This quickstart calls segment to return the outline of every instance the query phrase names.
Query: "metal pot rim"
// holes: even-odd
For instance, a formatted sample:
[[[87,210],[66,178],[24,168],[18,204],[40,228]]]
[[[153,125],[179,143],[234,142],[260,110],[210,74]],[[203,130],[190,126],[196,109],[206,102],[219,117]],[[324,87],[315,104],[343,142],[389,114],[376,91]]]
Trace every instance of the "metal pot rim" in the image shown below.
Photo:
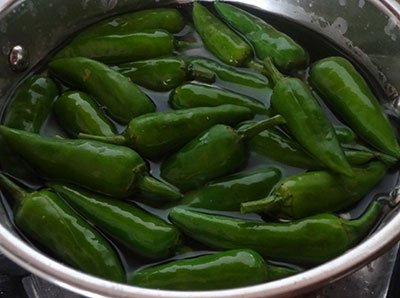
[[[284,279],[259,285],[234,289],[215,291],[187,292],[171,291],[147,289],[115,283],[92,276],[73,269],[53,260],[34,249],[17,237],[6,228],[0,224],[0,251],[17,264],[40,277],[71,291],[90,297],[115,297],[166,298],[202,298],[221,297],[237,298],[276,297],[288,297],[294,294],[298,295],[318,288],[325,284],[335,281],[357,270],[382,254],[400,240],[400,209],[396,208],[393,213],[397,212],[387,223],[363,242],[340,257],[297,275]],[[391,12],[400,21],[400,3],[393,0],[371,0],[376,5]],[[18,1],[0,0],[0,13]]]

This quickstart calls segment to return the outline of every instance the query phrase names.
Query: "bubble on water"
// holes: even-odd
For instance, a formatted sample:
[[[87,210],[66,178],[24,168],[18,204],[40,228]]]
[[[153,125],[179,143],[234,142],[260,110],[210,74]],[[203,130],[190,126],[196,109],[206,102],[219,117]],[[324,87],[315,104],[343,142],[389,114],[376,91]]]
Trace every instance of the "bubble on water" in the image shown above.
[[[341,17],[337,17],[333,23],[332,22],[332,27],[337,30],[343,35],[347,32],[348,28],[348,25],[346,20]]]
[[[397,35],[393,31],[397,28],[395,27],[399,28],[398,24],[397,23],[397,19],[394,17],[392,17],[388,19],[388,23],[387,24],[384,28],[384,31],[386,35],[390,36],[390,38],[394,41],[398,40],[397,39]]]

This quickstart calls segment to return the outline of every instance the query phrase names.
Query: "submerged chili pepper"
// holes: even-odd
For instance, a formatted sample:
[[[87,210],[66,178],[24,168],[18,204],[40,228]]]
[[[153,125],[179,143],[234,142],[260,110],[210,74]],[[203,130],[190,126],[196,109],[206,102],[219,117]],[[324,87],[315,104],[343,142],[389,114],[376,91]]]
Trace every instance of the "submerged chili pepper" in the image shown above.
[[[155,111],[155,106],[151,100],[133,83],[127,78],[118,72],[99,62],[86,58],[78,57],[74,58],[57,59],[49,63],[50,70],[64,81],[92,95],[102,104],[107,108],[107,113],[116,120],[122,123],[127,123],[133,118],[143,114]]]
[[[29,193],[26,192],[2,174],[0,174],[0,184],[2,189],[10,193],[16,203],[14,218],[15,223],[22,233],[30,239],[43,246],[58,258],[75,268],[102,278],[118,282],[125,282],[125,274],[120,261],[116,253],[109,243],[95,230],[78,215],[54,193],[47,190]]]
[[[309,81],[313,87],[320,93],[322,97],[334,111],[338,113],[349,126],[364,140],[376,148],[387,154],[400,158],[400,148],[397,142],[394,131],[383,109],[366,82],[349,61],[341,57],[329,57],[319,61],[311,68]]]
[[[203,69],[213,72],[217,78],[223,81],[254,88],[269,88],[269,82],[267,78],[256,73],[243,72],[239,71],[234,68],[230,67],[224,65],[208,59],[197,57],[185,57],[184,59],[187,61],[192,69],[192,73],[196,73],[196,70],[202,72]],[[192,75],[195,77],[197,75]]]
[[[190,237],[204,244],[217,249],[230,249],[246,247],[256,251],[264,257],[288,262],[304,264],[319,264],[337,257],[356,244],[370,231],[380,217],[382,208],[381,203],[374,202],[363,216],[358,219],[351,221],[339,218],[331,214],[321,214],[288,223],[263,223],[212,215],[191,211],[176,207],[171,210],[169,217],[173,224]]]
[[[62,94],[54,103],[53,108],[57,118],[57,120],[61,125],[71,136],[76,137],[80,133],[85,133],[99,135],[111,135],[116,133],[116,128],[103,114],[97,105],[89,95],[85,93],[76,91],[70,91]]]
[[[149,60],[137,61],[118,65],[115,69],[127,77],[132,81],[146,88],[157,91],[167,91],[175,88],[190,78],[187,63],[181,57],[175,56],[164,58],[158,58]]]
[[[264,198],[280,180],[282,173],[278,168],[272,167],[263,167],[242,172],[210,182],[198,190],[186,194],[183,200],[179,202],[179,205],[186,205],[191,207],[211,210],[230,211],[240,211],[240,203],[256,200],[256,198]]]
[[[50,114],[52,104],[59,94],[59,90],[55,82],[50,78],[38,75],[34,75],[23,82],[16,90],[8,105],[4,114],[4,125],[30,132],[38,133]],[[4,138],[0,134],[0,163],[2,170],[6,172],[15,178],[31,186],[38,186],[42,183],[30,166],[10,149]]]
[[[245,144],[247,140],[262,131],[273,126],[285,123],[283,118],[279,115],[272,118],[258,122],[251,126],[241,130],[235,130],[228,126],[224,125],[216,125],[200,134],[177,152],[171,156],[161,164],[161,175],[164,179],[177,187],[182,191],[186,191],[200,187],[206,182],[224,175],[231,173],[240,167],[246,160],[247,156],[247,152]]]
[[[46,119],[48,118],[51,108],[53,102],[59,94],[59,90],[55,82],[50,78],[38,75],[34,75],[23,82],[17,89],[6,109],[4,116],[3,124],[9,127],[31,132],[38,133]]]
[[[273,60],[274,64],[281,70],[285,72],[292,70],[306,67],[309,59],[307,52],[303,48],[287,35],[277,30],[272,26],[268,24],[263,20],[247,12],[232,5],[220,2],[215,2],[214,5],[217,10],[226,22],[241,33],[252,45],[258,57],[263,60],[269,57]]]
[[[47,185],[83,216],[106,232],[109,235],[138,255],[153,259],[162,259],[171,256],[180,241],[180,232],[173,226],[165,222],[161,219],[141,209],[130,203],[95,194],[75,186],[57,183],[48,183]]]
[[[187,291],[212,290],[234,288],[248,286],[263,283],[274,280],[276,273],[274,272],[279,272],[280,277],[283,278],[299,273],[297,270],[266,264],[261,256],[254,251],[246,249],[232,250],[198,257],[190,259],[179,260],[156,266],[139,270],[132,273],[128,278],[128,283],[137,286],[147,288]]]
[[[230,104],[247,107],[255,114],[269,114],[269,112],[265,105],[260,101],[240,94],[229,91],[224,89],[206,85],[187,83],[175,89],[171,94],[169,103],[173,108],[178,109],[192,108],[202,106],[216,106],[226,104]]]
[[[271,104],[274,110],[285,118],[288,129],[295,139],[319,161],[333,171],[348,176],[354,175],[336,136],[334,129],[332,125],[308,86],[298,78],[286,78],[282,76],[272,63],[271,59],[266,59],[264,62],[266,68],[275,84],[273,94],[271,100]]]
[[[178,10],[170,8],[158,8],[154,9],[150,9],[127,13],[117,16],[112,17],[90,26],[79,33],[74,39],[89,38],[100,36],[119,34],[126,34],[151,29],[163,29],[172,33],[176,33],[182,30],[184,26],[184,21],[182,16]]]
[[[253,55],[251,47],[223,23],[219,20],[203,6],[196,2],[193,5],[193,20],[197,31],[200,35],[207,49],[223,62],[236,66],[244,66],[248,64],[253,57]]]
[[[314,158],[304,150],[302,146],[285,134],[279,130],[271,128],[262,132],[251,139],[248,144],[250,149],[251,150],[261,155],[291,166],[306,169],[321,169],[326,168],[323,164]],[[353,150],[349,148],[344,150],[344,153],[347,160],[351,165],[361,165],[366,163],[375,158],[379,158],[375,154],[366,148],[362,150]]]
[[[243,203],[241,209],[241,213],[258,212],[272,213],[288,218],[300,218],[324,212],[332,212],[342,210],[353,205],[361,199],[379,183],[386,173],[387,168],[382,162],[372,162],[363,167],[353,167],[355,177],[347,177],[331,173],[327,171],[321,171],[309,172],[288,178],[281,182],[268,197],[257,201]]]
[[[120,136],[105,137],[82,134],[78,137],[97,140],[109,143],[125,144],[135,149],[142,155],[146,157],[157,157],[179,148],[205,130],[217,124],[235,125],[242,121],[247,120],[252,117],[252,113],[248,108],[231,105],[223,105],[215,107],[203,107],[174,111],[159,113],[150,113],[133,119],[130,123],[126,131]]]
[[[60,180],[73,183],[100,193],[121,198],[137,193],[141,196],[163,198],[167,201],[177,200],[181,198],[181,194],[167,185],[149,176],[147,172],[148,168],[146,162],[134,151],[128,148],[94,141],[61,139],[41,136],[35,134],[0,126],[0,132],[6,140],[8,144],[34,168],[47,178]]]
[[[158,29],[151,29],[128,34],[115,34],[103,36],[98,36],[87,38],[74,40],[57,53],[54,59],[76,57],[86,57],[106,63],[118,63],[136,60],[147,59],[173,54],[175,38],[167,31]]]

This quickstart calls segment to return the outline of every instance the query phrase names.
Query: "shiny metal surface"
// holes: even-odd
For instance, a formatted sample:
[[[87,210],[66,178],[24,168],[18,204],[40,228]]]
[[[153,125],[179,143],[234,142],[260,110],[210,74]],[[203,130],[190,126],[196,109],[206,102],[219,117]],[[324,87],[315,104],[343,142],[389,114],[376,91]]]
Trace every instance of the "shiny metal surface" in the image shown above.
[[[307,292],[338,280],[344,276],[353,272],[376,258],[393,246],[400,238],[400,217],[399,206],[387,215],[379,230],[359,245],[342,256],[313,269],[293,277],[278,281],[251,287],[221,291],[193,292],[181,292],[150,290],[109,282],[78,272],[51,259],[30,247],[19,238],[0,206],[0,249],[6,256],[35,274],[67,289],[92,297],[183,297],[187,298],[226,297],[245,298],[266,297],[289,297]],[[246,4],[288,18],[332,40],[347,53],[363,64],[376,79],[388,95],[382,102],[390,113],[396,116],[400,86],[400,5],[393,0],[244,0],[235,2]],[[84,26],[108,15],[114,14],[124,11],[164,5],[171,3],[186,3],[190,0],[77,0],[73,1],[57,0],[52,1],[28,0],[20,0],[8,1],[0,0],[0,105],[4,105],[7,95],[15,84],[39,64],[56,47],[70,34]],[[8,62],[8,56],[13,45],[20,45],[26,48],[30,54],[31,67],[24,72],[17,73],[12,70]]]
[[[27,50],[23,47],[19,45],[17,45],[13,47],[12,48],[9,55],[9,62],[12,70],[19,72],[25,71],[29,66],[29,54]]]

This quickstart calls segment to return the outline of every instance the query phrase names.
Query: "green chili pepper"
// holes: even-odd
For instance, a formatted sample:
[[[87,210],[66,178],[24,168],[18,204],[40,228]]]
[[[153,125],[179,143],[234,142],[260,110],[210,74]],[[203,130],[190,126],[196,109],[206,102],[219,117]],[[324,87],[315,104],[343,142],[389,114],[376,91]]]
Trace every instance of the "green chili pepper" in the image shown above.
[[[52,79],[43,76],[35,75],[27,79],[19,86],[6,109],[4,116],[3,124],[9,127],[31,132],[38,133],[50,113],[52,104],[53,102],[59,94],[59,90],[56,84]]]
[[[287,218],[301,218],[323,212],[332,212],[342,210],[353,205],[365,196],[376,184],[380,182],[386,173],[387,168],[382,162],[372,162],[363,167],[354,167],[355,177],[347,177],[324,171],[309,172],[291,177],[284,180],[276,187],[271,195],[266,198],[256,201],[243,203],[241,209],[241,213],[258,212],[266,212],[274,213]]]
[[[301,145],[279,130],[271,128],[262,132],[251,139],[248,144],[250,149],[251,150],[264,156],[285,164],[295,167],[307,169],[322,169],[326,167],[314,158],[301,147]],[[375,158],[375,154],[367,149],[363,150],[355,150],[347,149],[343,151],[347,160],[352,165],[361,165],[366,163]]]
[[[256,88],[269,88],[269,82],[267,78],[263,76],[259,75],[255,73],[242,72],[238,71],[234,68],[230,67],[224,65],[208,59],[197,57],[185,57],[185,59],[190,65],[192,72],[196,73],[196,70],[201,70],[205,69],[214,73],[217,77],[219,79],[223,81],[245,86]],[[193,76],[196,77],[196,75]]]
[[[107,113],[116,120],[122,123],[127,123],[133,118],[139,115],[155,111],[155,107],[151,100],[133,83],[127,78],[118,72],[99,62],[85,58],[79,57],[75,58],[58,59],[49,63],[49,69],[67,83],[85,91],[92,95],[102,104],[107,108]]]
[[[179,205],[185,205],[196,208],[201,208],[210,210],[231,211],[240,211],[240,203],[256,200],[256,198],[264,198],[280,180],[282,173],[278,168],[272,167],[263,167],[261,168],[255,169],[242,172],[213,181],[198,190],[186,194],[183,200],[179,202]]]
[[[59,94],[59,90],[55,82],[50,78],[38,75],[34,75],[25,80],[17,89],[5,111],[4,118],[4,125],[15,128],[31,132],[38,133],[49,115],[53,101]],[[0,162],[2,170],[24,183],[26,183],[31,186],[37,186],[41,184],[41,181],[27,163],[23,160],[10,149],[4,138],[0,134]]]
[[[157,91],[167,91],[177,87],[185,81],[189,80],[188,65],[183,59],[177,56],[172,56],[165,58],[159,58],[141,61],[131,62],[119,65],[115,69],[127,77],[132,81],[146,88]]]
[[[71,136],[75,137],[80,133],[86,133],[98,135],[111,135],[116,133],[115,127],[103,114],[97,105],[88,94],[82,92],[72,91],[62,93],[62,96],[55,101],[53,108],[57,118],[57,120],[61,125]]]
[[[303,48],[287,35],[277,30],[272,26],[268,24],[263,20],[247,12],[232,5],[219,2],[214,2],[215,7],[227,23],[242,34],[252,45],[258,57],[262,60],[271,57],[275,65],[281,70],[285,72],[295,69],[304,68],[307,66],[309,58],[307,53]]]
[[[340,143],[345,144],[352,144],[357,142],[359,140],[354,132],[354,131],[347,127],[343,126],[334,126],[335,132],[338,139]]]
[[[230,249],[246,247],[256,251],[264,257],[294,263],[319,264],[337,257],[358,243],[371,229],[380,217],[382,207],[379,202],[375,202],[360,219],[349,221],[330,214],[322,214],[287,223],[263,223],[212,215],[191,211],[176,207],[172,209],[169,216],[174,225],[190,237],[213,248],[222,249]]]
[[[144,196],[164,198],[166,201],[177,200],[181,198],[181,194],[174,189],[149,176],[147,172],[147,164],[136,152],[128,148],[94,141],[61,139],[57,138],[45,137],[30,133],[8,128],[0,125],[0,132],[10,146],[34,168],[47,178],[60,180],[73,183],[100,193],[121,198],[137,193]]]
[[[42,245],[58,258],[75,268],[96,276],[118,282],[125,282],[125,274],[120,261],[116,253],[109,243],[55,194],[47,190],[29,193],[26,192],[2,174],[0,174],[0,184],[2,189],[10,193],[16,203],[16,209],[14,216],[15,223],[22,233],[30,239]]]
[[[167,55],[171,55],[174,50],[174,38],[168,31],[157,29],[152,29],[128,34],[116,34],[79,39],[74,40],[57,53],[54,59],[76,57],[86,57],[106,63],[118,63],[135,60],[147,59]]]
[[[284,123],[284,119],[280,115],[261,121],[245,129],[237,131],[226,125],[216,125],[200,134],[181,149],[166,160],[161,165],[161,175],[164,179],[177,187],[182,191],[186,191],[200,187],[206,182],[224,175],[229,174],[236,170],[246,161],[247,153],[245,142],[252,137],[262,131],[270,127]]]
[[[95,194],[75,186],[57,183],[48,183],[47,185],[83,216],[106,232],[109,235],[137,254],[144,257],[154,259],[163,259],[168,257],[172,254],[179,243],[180,237],[179,231],[173,226],[165,222],[159,218],[129,203],[103,196]]]
[[[254,114],[264,114],[268,115],[269,111],[261,101],[223,89],[211,86],[190,83],[186,83],[175,89],[171,94],[170,100],[169,102],[172,107],[176,109],[182,109],[203,106],[216,106],[226,104],[232,104],[249,108]]]
[[[133,119],[130,123],[126,131],[120,136],[105,137],[82,134],[78,137],[97,140],[109,143],[124,144],[133,148],[146,157],[156,157],[173,151],[179,148],[205,130],[216,124],[220,124],[235,125],[242,121],[247,120],[252,117],[252,113],[248,108],[231,105],[223,105],[215,107],[202,107],[183,110],[158,113],[150,113]]]
[[[264,283],[273,279],[277,270],[284,272],[283,278],[299,273],[297,270],[266,264],[261,256],[254,251],[246,249],[232,250],[198,257],[190,259],[179,260],[156,266],[139,270],[128,276],[128,283],[137,286],[147,288],[187,291],[215,290],[241,287]]]
[[[333,127],[317,100],[312,93],[310,89],[304,82],[297,78],[286,78],[282,76],[274,66],[270,59],[266,59],[264,64],[275,84],[271,100],[271,104],[274,110],[285,118],[288,129],[295,139],[319,161],[333,171],[348,176],[353,176],[354,174],[345,156],[337,138]]]
[[[172,33],[176,33],[182,30],[184,26],[184,21],[182,16],[178,10],[170,8],[158,8],[156,9],[148,9],[124,14],[112,17],[88,27],[79,33],[75,38],[76,39],[97,37],[98,36],[126,34],[149,29],[163,29]]]
[[[361,138],[376,148],[387,154],[400,158],[400,148],[398,144],[392,127],[383,109],[363,78],[357,71],[349,61],[341,57],[331,57],[318,61],[311,69],[309,80],[312,86],[320,93],[322,97],[334,111],[338,113]]]
[[[206,9],[207,8],[196,2],[193,5],[193,20],[197,31],[200,35],[207,49],[223,62],[236,66],[245,66],[252,60],[253,56],[252,50],[250,46]]]

